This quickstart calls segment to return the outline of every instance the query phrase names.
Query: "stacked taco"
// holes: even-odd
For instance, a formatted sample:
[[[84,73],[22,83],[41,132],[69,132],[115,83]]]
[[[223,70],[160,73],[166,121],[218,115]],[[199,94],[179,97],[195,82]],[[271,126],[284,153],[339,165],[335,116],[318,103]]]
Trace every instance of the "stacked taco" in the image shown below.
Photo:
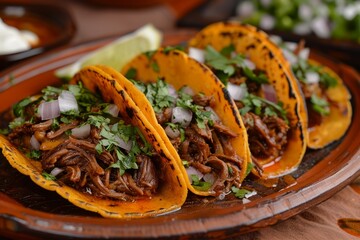
[[[299,85],[292,76],[290,66],[281,53],[281,49],[271,42],[266,34],[251,26],[233,22],[220,22],[208,26],[195,35],[188,43],[190,56],[194,57],[209,67],[227,87],[240,112],[247,130],[251,158],[255,167],[252,172],[263,178],[270,178],[282,176],[295,170],[301,161],[307,147],[306,138],[306,110]]]
[[[243,180],[249,172],[249,156],[246,131],[235,105],[222,84],[210,70],[181,51],[170,49],[160,49],[156,51],[140,55],[127,64],[121,71],[130,81],[123,81],[118,72],[105,67],[102,68],[113,75],[126,90],[135,102],[143,111],[147,118],[157,130],[169,150],[176,159],[182,171],[190,191],[200,196],[215,196],[222,198],[231,191],[240,187]]]
[[[300,85],[306,103],[308,115],[308,133],[307,144],[309,148],[316,149],[322,148],[339,139],[343,136],[351,123],[352,110],[350,101],[351,96],[340,77],[332,70],[309,58],[310,53],[310,49],[305,47],[305,42],[301,40],[298,44],[293,42],[283,42],[280,37],[272,36],[272,40],[282,48],[284,55],[291,65],[294,74]]]
[[[147,121],[145,117],[119,84],[110,75],[95,67],[90,67],[77,73],[71,83],[57,87],[48,86],[37,95],[26,98],[14,105],[10,112],[13,117],[9,125],[11,131],[5,136],[0,135],[0,146],[4,155],[12,166],[31,178],[38,185],[48,190],[55,191],[78,207],[98,213],[105,217],[122,218],[136,218],[156,215],[178,210],[184,202],[187,195],[187,187],[177,163],[152,125]]]

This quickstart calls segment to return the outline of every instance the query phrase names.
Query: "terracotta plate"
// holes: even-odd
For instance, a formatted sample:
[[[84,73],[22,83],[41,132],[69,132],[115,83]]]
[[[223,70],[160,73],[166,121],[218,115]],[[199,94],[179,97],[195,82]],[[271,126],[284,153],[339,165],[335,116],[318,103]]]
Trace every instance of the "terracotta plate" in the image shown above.
[[[261,188],[258,195],[253,198],[251,202],[243,204],[241,200],[235,199],[216,200],[209,198],[205,200],[190,195],[186,203],[180,211],[154,218],[127,221],[101,218],[97,215],[75,207],[54,193],[46,191],[32,183],[28,177],[22,175],[10,167],[4,157],[0,155],[0,235],[16,237],[22,239],[26,236],[43,237],[48,239],[61,238],[127,238],[131,237],[140,238],[144,237],[151,238],[180,237],[199,238],[204,237],[217,239],[231,237],[282,221],[329,198],[353,180],[360,175],[360,139],[358,135],[360,131],[360,78],[357,72],[345,65],[330,60],[319,55],[312,55],[312,57],[334,69],[344,80],[351,92],[354,111],[352,124],[346,135],[339,141],[324,149],[316,151],[308,151],[299,169],[291,175],[274,182],[255,183]],[[86,53],[104,45],[114,38],[110,38],[88,43],[48,54],[12,68],[0,74],[0,112],[22,98],[35,93],[44,86],[59,82],[54,76],[54,70],[60,67],[71,63]],[[165,44],[174,44],[186,40],[193,32],[178,32],[166,34]],[[277,187],[265,187],[270,184]]]

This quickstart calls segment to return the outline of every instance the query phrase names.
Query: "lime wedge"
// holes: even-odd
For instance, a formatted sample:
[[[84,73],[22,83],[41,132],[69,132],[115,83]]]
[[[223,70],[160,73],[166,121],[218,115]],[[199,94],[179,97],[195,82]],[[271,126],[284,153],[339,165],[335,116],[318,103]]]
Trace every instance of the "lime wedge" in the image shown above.
[[[148,51],[155,50],[160,47],[162,39],[162,33],[151,24],[148,24],[131,33],[123,36],[108,44],[107,45],[92,52],[79,59],[79,60],[72,64],[59,69],[55,73],[56,77],[68,79],[70,78],[83,67],[96,64],[101,64],[109,66],[119,70],[129,61],[137,55],[143,52]]]

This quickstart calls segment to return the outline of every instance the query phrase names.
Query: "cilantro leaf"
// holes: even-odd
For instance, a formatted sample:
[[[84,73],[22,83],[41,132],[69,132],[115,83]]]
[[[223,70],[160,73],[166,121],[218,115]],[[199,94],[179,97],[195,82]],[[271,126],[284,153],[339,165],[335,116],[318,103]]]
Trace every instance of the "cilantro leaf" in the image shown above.
[[[137,69],[133,68],[131,68],[126,72],[125,77],[128,79],[135,79],[135,78],[137,74]]]
[[[192,184],[194,188],[201,191],[205,191],[209,190],[212,184],[208,182],[202,181],[201,181],[197,175],[193,174],[191,174],[190,177],[192,181]]]
[[[27,98],[25,98],[13,106],[13,112],[16,118],[17,117],[24,117],[24,113],[25,107],[32,103],[32,102],[28,96]]]
[[[37,150],[32,150],[26,154],[27,157],[33,159],[40,159],[41,157],[41,151]]]
[[[44,171],[43,173],[42,171],[42,175],[45,179],[50,180],[51,180],[55,181],[56,179],[56,177],[51,174],[48,173]]]
[[[234,193],[236,197],[242,199],[240,198],[245,198],[246,195],[252,192],[246,189],[242,188],[240,188],[240,189],[234,186],[231,189],[233,193]]]
[[[328,115],[330,112],[329,104],[326,99],[321,98],[313,94],[311,97],[310,101],[312,105],[313,110],[317,112],[323,116],[326,115]]]

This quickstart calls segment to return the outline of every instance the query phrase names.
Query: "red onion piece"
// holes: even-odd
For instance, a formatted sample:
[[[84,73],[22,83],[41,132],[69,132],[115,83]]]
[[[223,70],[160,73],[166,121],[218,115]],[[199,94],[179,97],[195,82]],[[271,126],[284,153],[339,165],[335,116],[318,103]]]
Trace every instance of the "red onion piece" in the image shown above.
[[[32,148],[36,150],[39,150],[40,148],[40,144],[34,135],[32,135],[32,137],[30,139],[30,143]]]
[[[87,124],[83,125],[83,126],[71,129],[71,135],[75,137],[75,138],[82,139],[86,138],[90,135],[90,131],[91,129],[90,124]]]
[[[243,99],[244,98],[246,93],[246,89],[241,85],[237,85],[229,82],[227,85],[227,89],[230,95],[233,99],[238,101]]]
[[[205,61],[205,55],[204,50],[198,48],[190,47],[189,46],[189,51],[188,55],[192,58],[196,60],[201,63],[204,63]]]
[[[174,123],[181,123],[179,124],[183,127],[187,127],[190,123],[192,119],[192,115],[193,115],[192,111],[189,110],[181,107],[174,107],[172,111],[172,117],[171,122]]]
[[[215,178],[214,174],[210,173],[208,173],[203,176],[204,181],[209,183],[212,184],[215,182]]]
[[[247,67],[251,70],[255,70],[256,66],[252,61],[248,59],[244,59],[244,63],[246,67]]]
[[[39,113],[41,117],[41,120],[46,120],[53,119],[61,115],[60,114],[59,101],[57,100],[53,100],[55,101],[46,102],[42,102],[39,106]]]
[[[180,131],[178,129],[174,129],[170,126],[169,125],[165,127],[165,132],[169,138],[174,139],[180,136]]]
[[[127,151],[128,153],[131,150],[132,146],[132,142],[130,141],[126,142],[122,139],[120,137],[116,136],[115,138],[117,142],[119,147]]]
[[[199,171],[193,167],[192,166],[188,166],[190,167],[186,168],[186,170],[190,183],[192,184],[191,174],[192,175],[196,175],[200,181],[202,179],[204,175]]]
[[[274,103],[277,103],[277,95],[275,90],[273,86],[269,84],[262,84],[261,87],[264,94],[264,97],[265,99]]]
[[[283,47],[282,51],[284,56],[290,63],[292,65],[296,64],[298,60],[296,55],[291,51],[287,49],[284,49]]]
[[[114,117],[117,117],[119,113],[119,109],[117,105],[115,104],[109,104],[106,110],[107,110],[107,114],[108,113]]]
[[[76,100],[75,97],[72,92],[68,91],[62,91],[58,98],[60,110],[60,112],[67,112],[72,110],[77,111],[78,111],[78,105]]]
[[[52,170],[50,173],[51,175],[56,177],[57,175],[64,171],[65,170],[57,167],[56,167],[53,169]]]

